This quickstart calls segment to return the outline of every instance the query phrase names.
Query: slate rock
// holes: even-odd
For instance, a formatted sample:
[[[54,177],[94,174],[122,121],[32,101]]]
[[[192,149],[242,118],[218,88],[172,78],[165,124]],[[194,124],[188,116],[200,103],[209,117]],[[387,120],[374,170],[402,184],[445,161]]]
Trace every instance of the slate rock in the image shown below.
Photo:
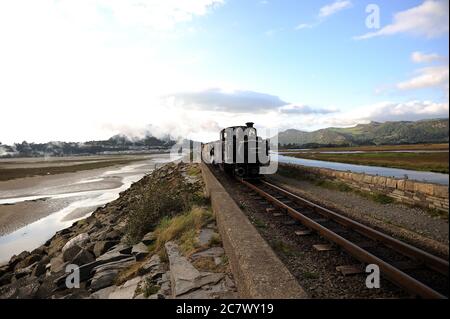
[[[119,272],[123,269],[128,267],[134,264],[135,260],[132,256],[128,258],[119,260],[97,266],[91,271],[95,273],[91,281],[90,291],[95,291],[112,285]]]
[[[27,299],[35,297],[40,285],[36,277],[24,277],[5,286],[0,287],[0,299]]]
[[[96,291],[109,286],[113,285],[114,281],[118,274],[119,270],[113,269],[109,270],[107,270],[99,272],[96,272],[91,282],[90,289],[92,291]]]
[[[195,279],[201,276],[200,272],[188,261],[186,257],[182,256],[179,251],[178,245],[175,243],[170,241],[165,244],[165,246],[169,261],[171,274],[171,284],[174,297],[180,295],[189,291],[190,290],[196,288],[194,283]]]
[[[71,239],[63,246],[62,251],[63,252],[69,248],[75,245],[77,245],[81,247],[88,242],[90,238],[88,234],[86,233],[82,233],[78,235]]]
[[[51,274],[44,277],[43,278],[40,286],[35,297],[41,299],[46,299],[51,297],[54,293],[57,288],[57,287],[54,282],[56,278],[57,278],[63,274],[63,272],[58,272],[60,273]]]
[[[9,264],[7,264],[5,265],[0,267],[0,277],[1,277],[5,274],[11,271],[12,268],[11,268]]]
[[[43,262],[41,261],[37,263],[32,272],[32,275],[38,277],[45,274],[46,272],[46,266],[47,262]]]
[[[154,269],[156,268],[160,268],[161,264],[161,262],[160,258],[158,254],[155,254],[143,264],[139,270],[139,274],[143,275],[148,273]]]
[[[224,249],[221,247],[213,247],[197,253],[196,253],[191,256],[192,261],[193,260],[203,257],[220,257],[224,255]]]
[[[216,273],[200,272],[190,263],[186,257],[182,256],[176,243],[172,242],[168,242],[165,246],[169,261],[172,292],[173,297],[177,297],[206,285],[216,284],[225,277],[223,273]]]
[[[148,249],[146,245],[142,242],[140,242],[132,247],[131,254],[135,256],[136,260],[139,261],[143,259],[148,253]]]
[[[153,232],[148,232],[150,233],[145,234],[141,241],[146,245],[149,245],[155,241],[156,237]]]
[[[39,247],[35,249],[31,252],[32,256],[33,254],[40,255],[44,255],[48,252],[47,251],[46,247],[42,245],[42,246]]]
[[[111,299],[132,299],[139,284],[141,277],[137,277],[128,281],[124,284],[111,293],[108,298]]]
[[[50,260],[50,270],[52,273],[56,273],[61,271],[64,270],[65,263],[64,262],[62,255],[58,255],[60,256],[55,257]]]
[[[198,241],[200,246],[205,246],[209,245],[210,242],[213,237],[219,235],[212,229],[208,228],[205,228],[201,229],[198,237]]]
[[[10,267],[13,267],[18,263],[30,255],[31,254],[27,251],[23,251],[18,255],[13,255],[10,259],[9,263]]]
[[[97,242],[96,242],[93,248],[93,253],[94,253],[96,257],[98,257],[106,252],[116,244],[118,242],[112,241],[99,241]]]
[[[134,264],[135,260],[134,257],[130,256],[131,257],[123,258],[125,259],[116,260],[106,263],[104,263],[93,268],[92,271],[97,272],[108,270],[122,269],[128,267],[133,264]]]
[[[63,253],[63,261],[66,262],[71,262],[75,257],[82,249],[81,247],[76,244],[75,244],[66,249]]]
[[[109,295],[116,289],[117,289],[117,286],[110,286],[96,291],[90,295],[90,298],[93,299],[108,299]]]
[[[81,266],[85,264],[91,263],[91,262],[95,261],[95,258],[93,254],[87,250],[86,249],[82,249],[82,250],[78,252],[74,258],[72,259],[71,263],[76,265]]]
[[[18,269],[14,273],[14,278],[17,279],[27,276],[31,274],[33,269],[36,265],[38,263],[35,263],[27,267]]]
[[[109,253],[118,252],[122,254],[131,254],[132,246],[121,243],[114,246],[106,252]]]
[[[25,268],[38,261],[41,259],[41,255],[31,254],[19,262],[18,262],[14,268],[17,272],[17,270]]]
[[[122,233],[116,230],[113,230],[109,232],[104,235],[103,240],[120,240],[121,236],[122,238]]]
[[[11,283],[11,280],[13,276],[13,274],[14,273],[10,272],[8,273],[2,274],[4,275],[0,277],[0,286],[3,286]]]

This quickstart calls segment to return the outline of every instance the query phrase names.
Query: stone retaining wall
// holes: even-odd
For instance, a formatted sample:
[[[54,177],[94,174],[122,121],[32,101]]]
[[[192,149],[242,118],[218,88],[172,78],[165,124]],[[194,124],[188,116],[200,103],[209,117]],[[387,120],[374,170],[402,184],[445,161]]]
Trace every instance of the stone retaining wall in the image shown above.
[[[344,182],[354,189],[368,192],[384,194],[400,202],[413,205],[445,211],[449,210],[449,191],[448,186],[422,182],[405,179],[397,179],[388,177],[371,175],[367,174],[348,172],[322,168],[309,167],[298,165],[280,163],[279,165],[293,167],[306,175]]]
[[[212,208],[215,214],[218,228],[222,238],[224,248],[229,260],[240,298],[260,298],[267,299],[294,298],[307,298],[307,295],[297,281],[250,222],[234,201],[205,164],[202,163],[202,174],[205,182],[206,190],[211,199]]]

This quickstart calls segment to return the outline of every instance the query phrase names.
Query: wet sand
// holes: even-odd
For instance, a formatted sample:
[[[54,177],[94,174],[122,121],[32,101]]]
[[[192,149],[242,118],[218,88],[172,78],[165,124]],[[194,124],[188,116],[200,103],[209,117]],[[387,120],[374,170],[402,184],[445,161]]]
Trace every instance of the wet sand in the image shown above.
[[[97,189],[100,187],[104,187],[105,189],[117,187],[120,182],[120,178],[111,176],[107,179],[102,179],[100,183],[94,176],[99,176],[105,172],[109,171],[113,168],[119,168],[130,164],[125,165],[113,165],[109,167],[66,173],[51,175],[27,177],[5,181],[0,181],[0,199],[18,197],[22,197],[43,194],[56,194],[71,191],[83,191],[91,189]],[[91,178],[92,182],[88,182]]]
[[[57,211],[62,209],[70,204],[70,201],[82,199],[79,196],[78,198],[49,200],[44,198],[39,200],[20,202],[20,203],[0,205],[0,236],[10,233],[35,221],[45,217]]]
[[[156,166],[160,166],[170,160],[169,155],[157,154],[152,155],[142,155],[138,161],[126,164],[91,170],[51,175],[29,177],[0,182],[0,259],[4,260],[9,258],[13,253],[31,249],[49,238],[57,231],[69,226],[75,221],[87,216],[97,208],[117,198],[120,192],[124,191],[133,183],[152,171]],[[26,165],[32,165],[28,161]]]

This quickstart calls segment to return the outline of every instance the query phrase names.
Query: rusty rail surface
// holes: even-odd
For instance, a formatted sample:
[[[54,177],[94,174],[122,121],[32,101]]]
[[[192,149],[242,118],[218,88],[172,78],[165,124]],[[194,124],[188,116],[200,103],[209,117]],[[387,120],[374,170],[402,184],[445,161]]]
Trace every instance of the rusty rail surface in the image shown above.
[[[333,242],[361,262],[369,264],[375,264],[379,266],[380,270],[388,280],[404,289],[410,293],[425,298],[437,298],[442,299],[447,297],[436,291],[404,272],[347,239],[341,236],[298,211],[254,184],[242,179],[242,183],[263,197],[281,210],[285,210],[291,217],[300,222],[305,226],[314,230],[325,238]],[[448,261],[432,255],[422,250],[400,241],[369,227],[328,209],[320,206],[308,200],[283,189],[264,180],[259,180],[263,185],[295,202],[299,203],[310,208],[315,212],[328,218],[348,229],[350,229],[366,237],[376,241],[407,257],[420,262],[425,266],[448,277],[449,267]]]

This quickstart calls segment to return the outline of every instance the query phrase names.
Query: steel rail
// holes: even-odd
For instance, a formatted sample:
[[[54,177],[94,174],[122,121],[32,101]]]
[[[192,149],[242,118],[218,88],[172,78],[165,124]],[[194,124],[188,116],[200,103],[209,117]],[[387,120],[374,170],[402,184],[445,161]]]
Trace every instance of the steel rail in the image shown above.
[[[444,299],[447,297],[429,287],[376,256],[365,250],[355,244],[323,226],[296,210],[266,192],[258,187],[244,180],[239,180],[245,185],[259,194],[280,208],[286,210],[291,217],[299,221],[304,225],[314,230],[324,237],[340,246],[343,249],[360,261],[364,263],[378,265],[381,271],[390,281],[406,290],[413,295],[417,295],[423,298],[436,299]]]
[[[396,239],[381,232],[360,223],[347,217],[332,211],[303,198],[267,181],[262,181],[262,183],[276,190],[286,196],[294,200],[313,208],[316,212],[333,220],[347,228],[354,230],[364,236],[380,242],[387,246],[404,255],[420,262],[432,269],[448,277],[449,273],[449,262],[411,245]]]

